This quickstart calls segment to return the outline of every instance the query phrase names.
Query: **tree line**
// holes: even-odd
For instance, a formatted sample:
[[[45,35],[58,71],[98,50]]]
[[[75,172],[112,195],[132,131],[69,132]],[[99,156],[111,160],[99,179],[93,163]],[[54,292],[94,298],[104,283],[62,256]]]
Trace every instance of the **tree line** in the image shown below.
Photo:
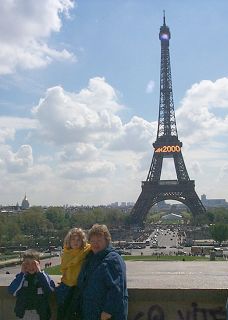
[[[0,214],[0,246],[7,246],[11,245],[22,246],[26,245],[39,247],[58,246],[62,246],[62,242],[68,230],[73,227],[80,227],[86,230],[90,228],[95,223],[106,224],[109,229],[123,229],[130,228],[131,224],[131,217],[130,212],[124,212],[117,208],[98,207],[92,208],[81,208],[70,211],[60,207],[50,207],[46,209],[39,207],[32,207],[25,211],[18,213],[4,213]],[[210,230],[211,238],[221,243],[228,239],[228,209],[225,208],[209,209],[205,215],[194,217],[188,212],[182,212],[183,219],[183,223],[187,225],[208,225]],[[147,217],[146,224],[153,224],[159,221],[162,215],[167,213],[156,213],[150,212]]]
[[[80,227],[84,229],[89,229],[95,223],[100,223],[105,224],[110,228],[120,228],[128,223],[129,217],[129,213],[124,213],[120,210],[116,209],[101,207],[85,209],[84,208],[70,212],[61,207],[50,207],[45,210],[41,207],[32,207],[25,211],[18,213],[2,213],[0,216],[0,246],[16,245],[21,246],[26,245],[40,247],[62,245],[62,242],[69,229],[73,227]]]

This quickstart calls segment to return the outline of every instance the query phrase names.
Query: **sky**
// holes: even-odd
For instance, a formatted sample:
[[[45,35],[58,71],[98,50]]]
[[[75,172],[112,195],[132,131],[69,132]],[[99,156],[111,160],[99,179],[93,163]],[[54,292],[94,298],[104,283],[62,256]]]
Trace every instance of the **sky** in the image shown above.
[[[20,0],[5,0],[1,2],[0,19],[0,205],[20,204],[26,193],[30,205],[91,205],[108,204],[116,201],[136,202],[141,190],[141,181],[146,180],[154,150],[152,144],[156,139],[159,106],[160,54],[159,28],[163,23],[163,9],[166,15],[166,23],[171,30],[170,53],[174,103],[179,141],[183,143],[182,152],[190,179],[195,180],[195,188],[198,195],[206,194],[209,199],[224,198],[228,201],[228,19],[228,0],[194,0],[190,1],[172,0]],[[162,171],[162,179],[176,179],[173,159],[165,159]]]

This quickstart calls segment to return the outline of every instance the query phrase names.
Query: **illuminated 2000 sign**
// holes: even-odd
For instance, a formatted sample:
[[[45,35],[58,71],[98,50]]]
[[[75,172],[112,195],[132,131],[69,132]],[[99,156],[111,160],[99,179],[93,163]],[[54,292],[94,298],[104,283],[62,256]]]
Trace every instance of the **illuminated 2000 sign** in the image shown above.
[[[181,147],[177,145],[173,145],[175,146],[165,146],[159,147],[155,149],[155,152],[159,152],[160,154],[160,152],[164,153],[175,152],[179,152],[181,151]]]

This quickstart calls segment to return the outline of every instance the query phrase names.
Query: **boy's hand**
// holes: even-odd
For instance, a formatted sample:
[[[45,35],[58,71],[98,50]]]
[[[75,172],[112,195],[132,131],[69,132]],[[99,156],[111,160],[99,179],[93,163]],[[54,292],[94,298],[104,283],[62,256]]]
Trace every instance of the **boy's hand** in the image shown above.
[[[41,269],[40,262],[36,260],[34,260],[35,269],[36,271],[34,272],[41,272]]]
[[[107,313],[103,311],[101,314],[101,320],[106,320],[111,319],[111,314]]]

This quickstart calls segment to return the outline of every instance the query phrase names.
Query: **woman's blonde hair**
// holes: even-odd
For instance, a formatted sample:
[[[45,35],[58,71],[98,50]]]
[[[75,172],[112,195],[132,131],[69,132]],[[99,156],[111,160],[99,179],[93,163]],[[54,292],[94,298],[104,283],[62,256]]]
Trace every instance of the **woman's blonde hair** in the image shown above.
[[[72,236],[79,236],[82,242],[82,248],[84,248],[86,244],[86,236],[84,231],[80,228],[74,228],[70,229],[64,239],[64,247],[68,249],[71,249],[70,242]]]
[[[110,244],[111,240],[111,235],[106,225],[104,225],[94,224],[90,230],[89,229],[88,236],[88,241],[90,241],[91,237],[95,235],[102,236],[106,239],[108,245]]]

